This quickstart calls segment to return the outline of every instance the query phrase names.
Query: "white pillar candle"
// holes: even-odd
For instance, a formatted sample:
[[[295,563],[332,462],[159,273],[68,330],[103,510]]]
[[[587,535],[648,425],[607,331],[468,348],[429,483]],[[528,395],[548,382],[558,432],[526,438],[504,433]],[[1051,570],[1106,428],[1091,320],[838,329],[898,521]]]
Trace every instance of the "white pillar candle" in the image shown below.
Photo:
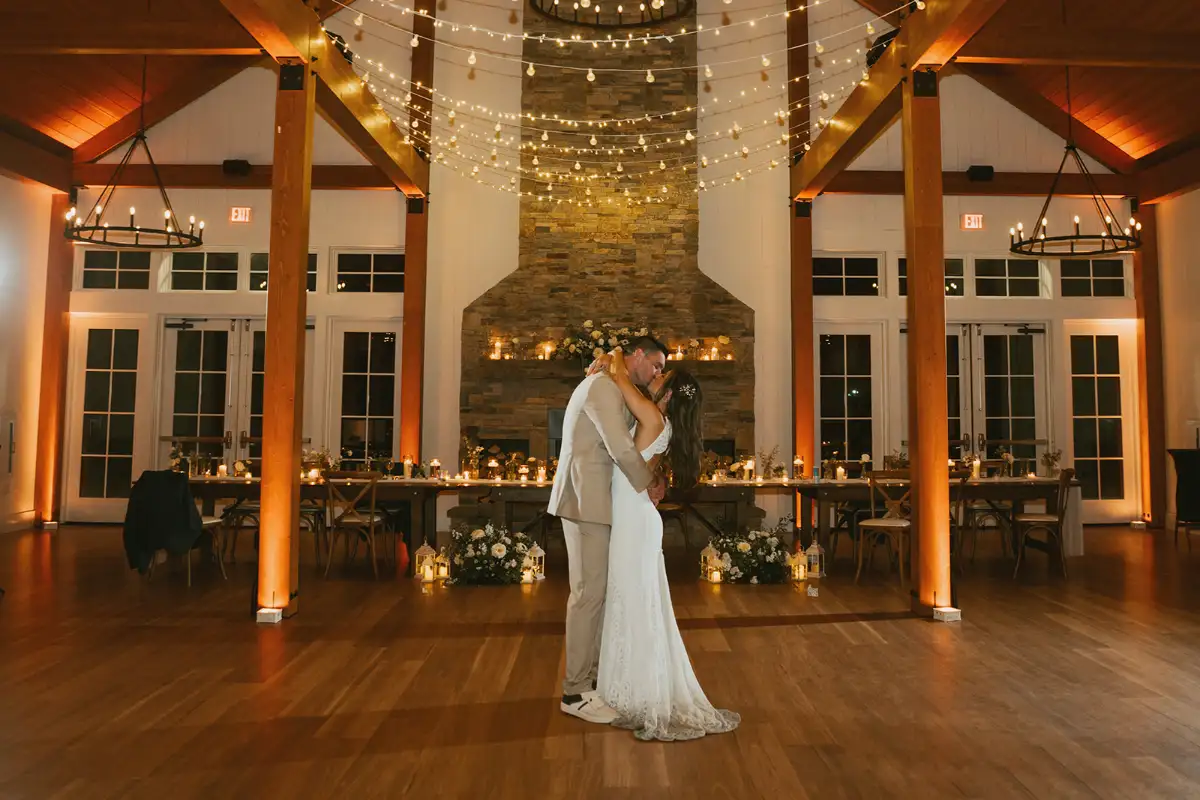
[[[844,467],[838,466],[836,469],[836,480],[841,481],[846,480],[846,471]]]
[[[218,477],[227,477],[228,473],[228,468],[226,464],[220,464],[218,467],[218,471],[217,473]]]

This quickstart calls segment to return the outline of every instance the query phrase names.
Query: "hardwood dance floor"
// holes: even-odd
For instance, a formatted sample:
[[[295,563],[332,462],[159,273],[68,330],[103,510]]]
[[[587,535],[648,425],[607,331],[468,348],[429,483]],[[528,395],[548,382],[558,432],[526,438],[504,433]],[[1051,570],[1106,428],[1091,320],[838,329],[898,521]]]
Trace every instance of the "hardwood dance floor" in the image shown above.
[[[361,562],[326,581],[315,578],[307,549],[300,615],[277,628],[255,627],[248,614],[253,552],[246,540],[226,585],[211,564],[197,564],[191,590],[177,565],[148,583],[125,569],[116,528],[67,528],[56,534],[22,533],[0,538],[0,733],[0,798],[352,798],[417,796],[487,798],[673,797],[872,798],[1149,798],[1200,797],[1200,555],[1174,554],[1166,537],[1123,529],[1089,529],[1086,556],[1071,562],[1071,580],[1048,576],[1044,557],[1036,553],[1019,583],[1008,578],[1009,563],[983,556],[958,582],[964,622],[947,626],[909,618],[906,598],[881,570],[855,588],[846,556],[815,598],[789,587],[713,587],[691,580],[691,558],[673,549],[675,606],[700,679],[713,701],[743,713],[743,726],[733,734],[676,744],[638,743],[628,732],[579,723],[557,711],[565,585],[560,544],[552,549],[551,578],[537,587],[453,588],[425,593],[409,580],[373,582]]]

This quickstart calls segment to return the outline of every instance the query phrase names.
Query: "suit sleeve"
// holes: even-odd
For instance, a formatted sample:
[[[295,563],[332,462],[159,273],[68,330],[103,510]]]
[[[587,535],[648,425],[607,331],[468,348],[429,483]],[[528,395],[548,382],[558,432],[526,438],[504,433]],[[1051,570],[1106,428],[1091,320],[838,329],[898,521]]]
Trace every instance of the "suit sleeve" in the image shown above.
[[[625,475],[634,489],[639,492],[646,490],[653,481],[653,474],[637,449],[632,435],[627,427],[623,411],[624,405],[619,389],[610,379],[602,378],[593,383],[584,405],[584,412],[595,426],[610,456]]]

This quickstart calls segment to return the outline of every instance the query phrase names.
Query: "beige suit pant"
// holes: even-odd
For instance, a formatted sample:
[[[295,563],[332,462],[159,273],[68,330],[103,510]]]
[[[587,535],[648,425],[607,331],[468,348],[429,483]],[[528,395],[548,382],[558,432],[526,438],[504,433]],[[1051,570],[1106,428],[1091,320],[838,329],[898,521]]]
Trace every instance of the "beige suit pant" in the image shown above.
[[[597,678],[607,585],[610,532],[610,525],[561,519],[569,562],[570,595],[566,615],[566,651],[563,695],[574,695],[593,690]]]

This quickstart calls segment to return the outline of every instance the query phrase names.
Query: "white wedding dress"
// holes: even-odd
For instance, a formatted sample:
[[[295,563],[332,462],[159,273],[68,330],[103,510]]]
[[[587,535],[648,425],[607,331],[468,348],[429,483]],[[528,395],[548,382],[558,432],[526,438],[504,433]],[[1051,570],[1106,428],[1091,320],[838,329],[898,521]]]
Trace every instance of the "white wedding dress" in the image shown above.
[[[620,469],[614,469],[612,484],[612,519],[608,580],[597,689],[603,700],[621,715],[615,725],[634,730],[638,739],[670,741],[700,738],[706,734],[732,731],[741,722],[738,713],[717,709],[707,699],[692,669],[673,611],[662,552],[663,523],[647,492],[636,492]],[[641,453],[647,461],[667,450],[671,431],[669,420],[658,438]]]

